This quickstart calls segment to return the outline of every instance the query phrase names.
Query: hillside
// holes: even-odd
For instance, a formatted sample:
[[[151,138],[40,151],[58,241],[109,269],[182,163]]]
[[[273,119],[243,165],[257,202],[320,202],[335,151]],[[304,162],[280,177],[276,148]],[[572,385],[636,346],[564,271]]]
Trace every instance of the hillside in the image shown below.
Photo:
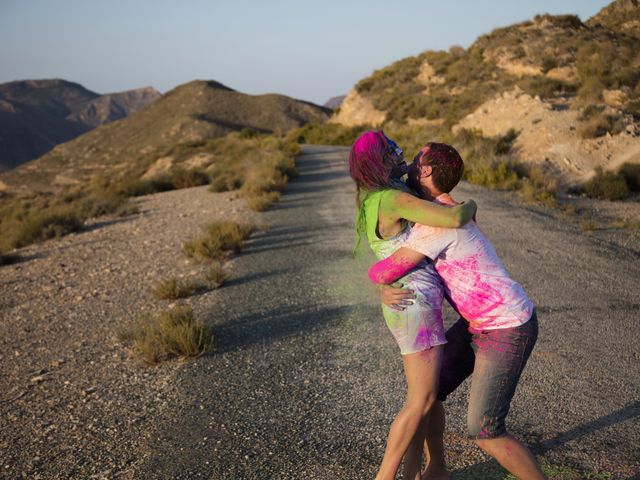
[[[554,16],[540,15],[529,21],[496,30],[479,38],[467,49],[453,47],[448,51],[430,51],[398,61],[361,80],[347,96],[339,112],[330,121],[345,125],[372,124],[414,138],[435,138],[464,129],[480,131],[484,136],[504,135],[513,128],[519,134],[510,152],[524,162],[547,165],[569,182],[584,179],[598,166],[613,168],[624,161],[640,163],[640,37],[632,34],[640,23],[640,8],[635,0],[617,0],[585,23],[573,15]],[[531,128],[550,137],[537,145],[524,137]],[[531,116],[531,102],[535,103],[535,109],[544,114]],[[554,139],[559,124],[566,133]]]
[[[184,147],[192,147],[234,131],[245,129],[267,133],[282,133],[310,122],[323,122],[328,116],[329,110],[309,103],[274,94],[252,96],[235,91],[217,82],[196,80],[175,88],[135,114],[116,122],[101,126],[69,142],[59,145],[42,157],[18,168],[0,175],[0,190],[20,190],[54,191],[65,185],[77,184],[95,174],[119,175],[123,177],[142,176],[152,164],[158,162],[171,165],[171,155],[176,155]]]
[[[160,93],[150,87],[123,92],[101,95],[91,91],[76,83],[58,79],[48,80],[26,80],[0,84],[0,171],[15,167],[42,155],[60,143],[68,141],[96,127],[128,116],[159,97]]]

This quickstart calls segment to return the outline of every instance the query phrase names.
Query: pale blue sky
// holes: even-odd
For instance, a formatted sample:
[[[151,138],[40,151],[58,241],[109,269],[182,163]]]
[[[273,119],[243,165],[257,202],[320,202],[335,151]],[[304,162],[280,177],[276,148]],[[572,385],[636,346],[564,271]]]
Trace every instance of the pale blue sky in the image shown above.
[[[585,21],[610,2],[603,0],[400,0],[394,2],[347,0],[238,0],[228,1],[208,0],[0,0],[0,83],[21,79],[62,78],[77,82],[98,93],[108,93],[150,85],[163,92],[193,79],[214,79],[246,94],[279,93],[323,104],[329,97],[345,93],[360,79],[393,61],[431,49],[446,49],[452,45],[468,46],[480,35],[498,27],[525,20],[538,13],[576,13]]]

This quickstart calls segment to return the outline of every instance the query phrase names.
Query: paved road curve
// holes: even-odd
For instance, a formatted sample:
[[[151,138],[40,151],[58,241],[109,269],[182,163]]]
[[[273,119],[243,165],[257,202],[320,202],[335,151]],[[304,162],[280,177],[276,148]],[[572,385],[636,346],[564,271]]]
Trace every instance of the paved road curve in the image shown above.
[[[335,479],[373,478],[381,456],[390,419],[402,404],[404,389],[400,357],[365,281],[366,261],[357,262],[351,257],[354,207],[353,188],[346,172],[344,147],[308,147],[299,161],[299,177],[290,184],[281,202],[264,216],[269,229],[254,236],[241,256],[234,260],[234,280],[217,293],[206,317],[215,325],[217,352],[192,364],[176,382],[183,401],[158,421],[146,444],[148,457],[134,475],[139,478],[286,479],[300,478]],[[510,429],[527,440],[553,469],[568,466],[578,470],[618,472],[611,478],[630,478],[640,459],[638,316],[640,309],[640,263],[637,253],[595,241],[575,228],[533,208],[509,205],[507,196],[463,184],[456,193],[458,198],[474,197],[480,205],[479,222],[514,277],[521,281],[538,307],[541,329],[539,341],[521,384],[510,417]],[[503,478],[496,467],[463,439],[465,396],[464,388],[447,405],[449,413],[448,435],[455,478]]]

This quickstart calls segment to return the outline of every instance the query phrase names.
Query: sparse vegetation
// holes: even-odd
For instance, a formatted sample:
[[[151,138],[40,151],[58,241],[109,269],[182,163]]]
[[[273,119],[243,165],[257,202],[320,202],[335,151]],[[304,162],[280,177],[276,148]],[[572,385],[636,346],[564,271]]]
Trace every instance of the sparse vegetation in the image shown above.
[[[228,280],[229,276],[229,272],[224,268],[223,264],[219,262],[213,261],[207,267],[204,274],[204,277],[207,283],[207,286],[211,289],[215,289],[220,287]]]
[[[193,278],[179,278],[173,277],[156,282],[153,288],[153,292],[156,297],[163,300],[170,299],[176,299],[189,297],[199,291],[204,289],[205,285]]]
[[[263,211],[278,199],[288,180],[296,175],[294,157],[300,152],[299,145],[291,141],[252,132],[230,134],[225,138],[179,144],[168,151],[155,151],[142,169],[139,164],[135,169],[118,174],[103,174],[78,187],[70,187],[57,194],[37,193],[20,197],[3,196],[0,200],[0,249],[7,250],[79,230],[87,219],[108,214],[122,216],[136,211],[127,202],[128,197],[136,196],[211,183],[211,191],[223,191],[239,189],[249,207],[257,211]],[[174,165],[167,172],[148,179],[140,178],[157,157],[169,156],[186,161],[197,155],[207,155],[211,162],[209,166],[188,168],[180,164]]]
[[[176,357],[197,357],[211,350],[213,343],[213,334],[212,329],[196,319],[192,310],[184,307],[175,307],[164,311],[155,316],[145,315],[141,316],[130,330],[123,333],[123,340],[131,342],[135,353],[146,363],[154,365],[161,361]]]
[[[587,197],[592,198],[608,200],[623,200],[628,198],[631,192],[626,180],[624,176],[620,173],[616,173],[597,168],[594,176],[582,185],[579,189],[580,192],[585,194]]]
[[[350,146],[362,132],[375,129],[369,125],[364,125],[353,127],[348,127],[335,123],[324,123],[320,124],[314,123],[308,124],[302,127],[292,131],[287,135],[287,139],[301,144],[334,145],[339,145]]]
[[[584,218],[586,219],[581,219],[579,222],[579,226],[582,231],[592,231],[598,228],[598,224],[596,220],[593,218]]]
[[[230,221],[210,223],[206,228],[206,234],[195,239],[188,241],[183,244],[183,249],[186,255],[201,261],[214,259],[219,260],[225,258],[230,253],[239,253],[242,248],[242,242],[253,231],[251,226]]]
[[[21,247],[39,241],[62,236],[70,233],[79,231],[83,225],[83,219],[71,208],[59,207],[43,213],[33,213],[21,224],[19,229],[15,232],[11,243],[13,247]]]

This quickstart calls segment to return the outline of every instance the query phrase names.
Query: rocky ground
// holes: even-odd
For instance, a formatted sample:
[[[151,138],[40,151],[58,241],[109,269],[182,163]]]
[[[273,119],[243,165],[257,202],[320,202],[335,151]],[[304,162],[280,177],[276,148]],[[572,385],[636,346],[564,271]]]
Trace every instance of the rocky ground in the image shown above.
[[[309,147],[299,161],[300,177],[290,184],[281,202],[264,214],[251,214],[233,194],[211,194],[203,187],[158,194],[136,200],[141,212],[126,218],[99,220],[80,233],[21,250],[22,262],[0,268],[0,376],[0,478],[206,478],[217,479],[372,478],[383,451],[388,425],[403,402],[404,384],[400,357],[364,277],[369,259],[352,260],[353,190],[345,169],[346,150],[338,147]],[[532,445],[552,478],[635,478],[639,471],[640,420],[637,319],[639,310],[640,242],[635,229],[582,230],[563,214],[517,203],[514,196],[462,184],[455,193],[460,198],[474,197],[481,207],[477,218],[515,279],[520,280],[539,308],[540,338],[523,378],[509,418],[509,429]],[[155,281],[169,276],[196,274],[201,267],[182,256],[181,242],[196,235],[203,223],[222,218],[246,219],[262,226],[228,267],[234,276],[225,287],[185,301],[215,330],[215,352],[198,359],[149,367],[136,360],[118,335],[141,313],[160,310],[170,302],[156,300],[149,291]],[[449,458],[455,479],[503,479],[506,475],[464,438],[466,386],[447,401]]]

